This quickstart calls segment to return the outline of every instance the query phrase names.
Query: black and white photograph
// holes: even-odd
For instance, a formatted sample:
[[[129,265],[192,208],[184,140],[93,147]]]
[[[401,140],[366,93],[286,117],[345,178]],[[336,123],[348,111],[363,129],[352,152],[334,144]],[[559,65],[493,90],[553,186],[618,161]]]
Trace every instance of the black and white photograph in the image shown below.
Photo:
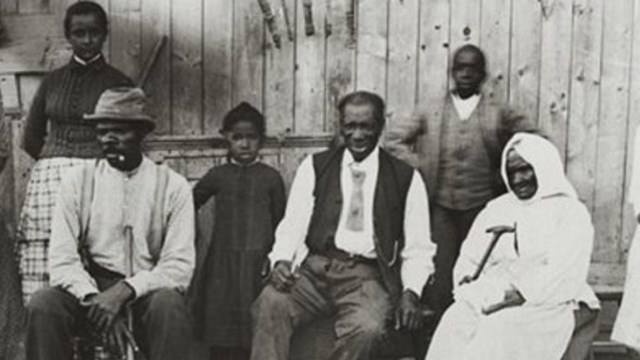
[[[0,360],[640,360],[640,0],[0,0]]]

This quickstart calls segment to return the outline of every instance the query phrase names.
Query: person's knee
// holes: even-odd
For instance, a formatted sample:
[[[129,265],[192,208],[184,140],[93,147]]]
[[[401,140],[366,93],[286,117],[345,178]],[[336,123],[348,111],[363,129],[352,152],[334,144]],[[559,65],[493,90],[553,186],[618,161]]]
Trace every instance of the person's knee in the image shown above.
[[[171,289],[160,289],[150,294],[148,300],[148,306],[147,310],[151,315],[160,314],[168,315],[177,313],[180,314],[187,311],[186,304],[183,296],[178,291]]]
[[[258,321],[267,317],[270,319],[280,318],[289,313],[288,312],[289,296],[287,293],[280,292],[270,285],[265,287],[261,293],[251,306],[251,315],[254,322]]]
[[[46,288],[38,291],[32,295],[29,301],[26,305],[27,314],[31,316],[36,315],[41,315],[45,314],[50,315],[64,315],[64,301],[65,295],[62,290],[55,288]]]

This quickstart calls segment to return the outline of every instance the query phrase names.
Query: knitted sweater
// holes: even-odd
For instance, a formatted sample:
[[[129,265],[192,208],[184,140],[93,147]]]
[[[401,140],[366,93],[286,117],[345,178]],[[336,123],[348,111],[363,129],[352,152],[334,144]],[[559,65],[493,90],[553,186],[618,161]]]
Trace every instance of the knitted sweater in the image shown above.
[[[100,150],[92,126],[83,121],[83,114],[92,113],[100,95],[107,89],[122,86],[132,86],[131,82],[123,73],[105,63],[105,58],[101,57],[87,65],[82,65],[73,59],[66,65],[48,74],[41,84],[33,100],[26,123],[21,146],[34,158],[70,157],[83,158],[92,158],[100,155]]]

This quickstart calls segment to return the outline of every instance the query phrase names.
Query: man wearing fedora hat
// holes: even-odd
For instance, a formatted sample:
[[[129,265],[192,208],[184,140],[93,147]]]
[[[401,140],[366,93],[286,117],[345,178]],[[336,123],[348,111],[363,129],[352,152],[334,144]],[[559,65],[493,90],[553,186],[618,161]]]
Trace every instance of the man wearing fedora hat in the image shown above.
[[[157,165],[142,154],[142,140],[154,127],[154,121],[143,112],[145,95],[140,88],[118,88],[105,91],[101,96],[93,114],[84,115],[85,120],[94,123],[104,158],[73,171],[63,180],[62,189],[53,215],[49,260],[52,287],[36,293],[28,304],[27,359],[71,359],[73,351],[70,338],[79,331],[78,324],[87,324],[91,331],[103,338],[114,353],[124,354],[127,342],[136,350],[139,343],[148,360],[177,359],[188,357],[190,328],[188,309],[182,295],[190,282],[195,262],[194,239],[194,211],[191,189],[185,178],[162,165]],[[127,325],[127,310],[132,314],[133,333]]]

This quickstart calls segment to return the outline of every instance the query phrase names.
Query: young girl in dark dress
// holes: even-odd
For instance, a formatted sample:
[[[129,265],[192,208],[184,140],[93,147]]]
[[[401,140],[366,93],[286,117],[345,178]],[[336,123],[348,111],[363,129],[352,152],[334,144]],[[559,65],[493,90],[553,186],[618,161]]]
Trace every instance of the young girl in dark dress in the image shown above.
[[[201,282],[193,286],[200,286],[199,292],[201,297],[196,303],[196,318],[199,323],[199,336],[209,346],[211,359],[249,359],[251,338],[250,306],[261,290],[261,271],[273,243],[275,228],[283,216],[286,198],[283,181],[277,170],[259,161],[258,154],[265,136],[265,120],[262,114],[251,105],[243,102],[224,117],[222,132],[229,145],[228,163],[212,168],[194,187],[194,197],[197,209],[211,198],[215,196],[215,211],[212,240],[202,267]]]

